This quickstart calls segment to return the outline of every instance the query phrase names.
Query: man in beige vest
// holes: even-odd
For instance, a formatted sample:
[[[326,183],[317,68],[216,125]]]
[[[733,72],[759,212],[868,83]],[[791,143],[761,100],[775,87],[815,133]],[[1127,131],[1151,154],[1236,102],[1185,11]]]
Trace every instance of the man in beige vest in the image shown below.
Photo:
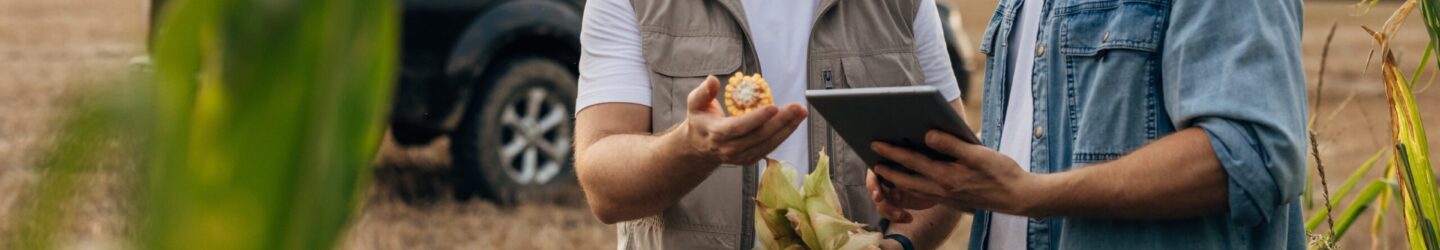
[[[620,249],[750,249],[754,244],[754,196],[761,168],[760,159],[767,157],[789,162],[801,173],[809,172],[821,148],[833,153],[832,178],[847,218],[870,225],[888,236],[881,246],[890,249],[938,247],[954,227],[959,213],[945,206],[907,213],[914,217],[880,230],[881,220],[866,185],[867,168],[818,116],[811,116],[802,93],[810,89],[930,85],[939,88],[957,110],[963,110],[945,47],[934,0],[869,1],[855,0],[770,1],[762,0],[591,0],[586,4],[581,36],[582,48],[576,128],[576,171],[594,214],[605,223],[618,223]],[[773,89],[774,102],[784,107],[768,107],[742,115],[727,117],[716,100],[723,78],[736,72],[762,73]]]

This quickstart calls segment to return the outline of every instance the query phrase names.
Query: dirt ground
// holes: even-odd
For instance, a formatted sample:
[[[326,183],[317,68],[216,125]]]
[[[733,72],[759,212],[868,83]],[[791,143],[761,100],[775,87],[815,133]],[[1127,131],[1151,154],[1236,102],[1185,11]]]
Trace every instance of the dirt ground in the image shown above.
[[[63,95],[87,89],[110,72],[123,68],[128,59],[144,52],[146,8],[142,0],[0,0],[0,234],[17,208],[25,206],[16,197],[38,178],[34,167],[53,137],[52,123],[59,112]],[[564,202],[504,208],[479,200],[457,201],[449,198],[448,158],[443,140],[424,148],[401,148],[385,144],[365,208],[341,244],[346,249],[605,249],[614,248],[614,228],[598,222],[588,212],[578,191]],[[1318,140],[1332,190],[1370,154],[1388,144],[1387,107],[1375,66],[1365,70],[1365,58],[1373,44],[1358,25],[1379,26],[1396,5],[1384,3],[1367,15],[1355,16],[1349,1],[1331,2],[1310,1],[1306,8],[1305,41],[1306,66],[1313,99],[1322,43],[1331,23],[1339,23],[1328,66],[1324,94],[1326,101],[1319,109]],[[130,191],[122,177],[126,168],[104,168],[87,176],[90,181],[73,212],[75,219],[65,225],[65,242],[71,248],[110,248],[126,245],[125,238],[129,230],[123,219],[128,203],[117,198]],[[1417,17],[1412,19],[1396,41],[1400,59],[1411,70],[1419,59],[1426,38]],[[964,27],[977,41],[995,5],[994,0],[955,0],[964,15]],[[1440,91],[1432,90],[1417,95],[1429,131],[1440,131]],[[1373,242],[1367,235],[1371,219],[1367,213],[1339,246],[1346,249],[1369,248]],[[1391,210],[1379,240],[1390,248],[1399,248],[1405,239],[1398,226],[1398,209]],[[963,248],[969,226],[961,226],[945,248]],[[979,94],[971,94],[971,117],[978,115]],[[1376,170],[1367,176],[1373,178],[1381,175]]]

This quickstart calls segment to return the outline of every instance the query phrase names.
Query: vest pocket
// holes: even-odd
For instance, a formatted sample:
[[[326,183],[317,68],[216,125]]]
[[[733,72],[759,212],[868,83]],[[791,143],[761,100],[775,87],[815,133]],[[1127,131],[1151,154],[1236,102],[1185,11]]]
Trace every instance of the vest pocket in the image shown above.
[[[677,36],[659,32],[643,32],[642,38],[647,66],[653,71],[662,75],[674,77],[691,77],[711,75],[728,75],[740,68],[742,60],[742,42],[739,38],[720,36]]]
[[[844,78],[842,86],[849,88],[908,86],[922,84],[924,80],[923,72],[914,53],[911,47],[909,52],[896,52],[841,58],[841,68]]]
[[[682,36],[656,31],[643,31],[641,35],[645,61],[648,68],[655,73],[651,76],[652,126],[654,131],[661,131],[683,120],[686,114],[686,100],[690,92],[701,84],[706,76],[713,75],[720,77],[723,83],[726,78],[741,68],[744,52],[740,38],[721,36]]]

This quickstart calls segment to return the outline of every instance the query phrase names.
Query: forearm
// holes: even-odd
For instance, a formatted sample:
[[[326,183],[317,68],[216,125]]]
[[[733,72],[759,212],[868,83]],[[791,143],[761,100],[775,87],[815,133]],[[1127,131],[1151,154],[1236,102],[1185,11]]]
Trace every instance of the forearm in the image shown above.
[[[887,234],[899,234],[904,235],[913,241],[917,249],[935,249],[941,246],[955,227],[961,215],[961,212],[947,206],[935,206],[928,209],[910,212],[914,217],[911,223],[901,223],[891,224],[888,232],[881,232]],[[884,240],[881,244],[898,244],[892,240]]]
[[[1206,132],[1199,128],[1189,128],[1164,137],[1114,161],[1061,173],[1041,176],[1041,185],[1048,189],[1038,193],[1046,194],[1030,211],[1032,217],[1059,216],[1134,219],[1172,219],[1208,215],[1227,211],[1227,176],[1212,148]]]
[[[697,155],[682,142],[680,128],[660,135],[616,134],[603,137],[576,154],[575,166],[580,183],[586,191],[587,200],[596,216],[606,223],[632,220],[659,213],[673,204],[701,182],[719,165],[715,160]]]

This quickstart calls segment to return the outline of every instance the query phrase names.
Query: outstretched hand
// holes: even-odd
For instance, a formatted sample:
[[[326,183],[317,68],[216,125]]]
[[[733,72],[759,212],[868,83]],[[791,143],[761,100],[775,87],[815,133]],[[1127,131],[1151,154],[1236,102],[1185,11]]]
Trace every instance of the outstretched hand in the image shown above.
[[[804,121],[808,113],[807,109],[795,104],[790,104],[782,108],[767,106],[739,116],[727,117],[716,99],[720,90],[719,81],[715,76],[711,76],[689,94],[687,102],[687,118],[678,128],[684,133],[689,145],[693,146],[693,151],[707,159],[724,164],[748,164],[757,162],[776,148]]]

